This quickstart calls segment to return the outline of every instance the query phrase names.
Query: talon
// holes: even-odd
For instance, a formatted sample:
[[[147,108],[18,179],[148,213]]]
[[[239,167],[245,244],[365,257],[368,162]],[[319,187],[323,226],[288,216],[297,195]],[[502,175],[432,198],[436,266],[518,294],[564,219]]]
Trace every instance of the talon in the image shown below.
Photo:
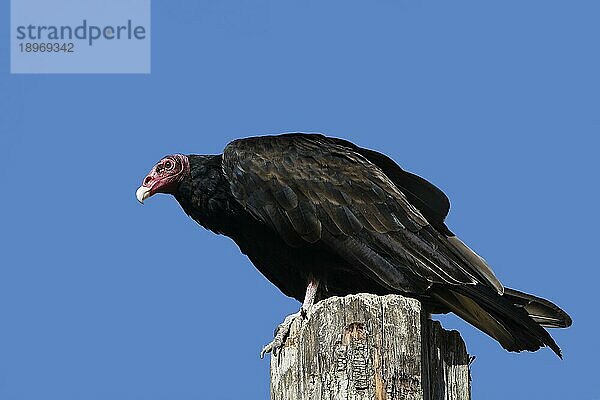
[[[264,346],[260,353],[260,358],[263,359],[265,354],[269,352],[271,350],[267,348],[269,347],[269,345],[265,345],[267,346]]]
[[[261,354],[261,360],[265,354],[270,352],[276,357],[279,351],[283,346],[285,340],[289,334],[290,329],[293,322],[296,318],[301,317],[301,312],[297,312],[286,317],[283,322],[279,325],[275,331],[274,339],[262,349]]]
[[[318,285],[318,280],[309,280],[305,298],[303,304],[298,312],[287,316],[281,324],[277,326],[274,332],[274,339],[261,350],[260,357],[262,359],[266,353],[271,352],[275,357],[279,353],[290,331],[291,326],[294,320],[299,317],[303,320],[307,318],[309,309],[313,305]]]

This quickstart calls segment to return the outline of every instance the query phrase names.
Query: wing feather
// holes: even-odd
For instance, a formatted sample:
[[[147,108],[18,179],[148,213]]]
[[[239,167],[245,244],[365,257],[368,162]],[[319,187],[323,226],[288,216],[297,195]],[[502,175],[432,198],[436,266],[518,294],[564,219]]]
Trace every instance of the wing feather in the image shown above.
[[[406,277],[422,283],[423,289],[434,283],[457,285],[484,282],[498,288],[491,269],[460,247],[443,232],[431,225],[420,211],[386,173],[366,157],[342,142],[316,135],[283,135],[257,137],[233,141],[225,148],[223,158],[223,169],[235,198],[257,218],[275,229],[287,243],[294,246],[321,241],[342,256],[362,267],[365,274],[385,286],[405,290],[407,286]],[[445,199],[432,184],[419,190],[416,178],[411,180],[411,190],[418,193],[421,199],[437,205],[439,211],[434,213],[430,206],[427,213],[436,215],[436,225],[442,224],[447,208]]]

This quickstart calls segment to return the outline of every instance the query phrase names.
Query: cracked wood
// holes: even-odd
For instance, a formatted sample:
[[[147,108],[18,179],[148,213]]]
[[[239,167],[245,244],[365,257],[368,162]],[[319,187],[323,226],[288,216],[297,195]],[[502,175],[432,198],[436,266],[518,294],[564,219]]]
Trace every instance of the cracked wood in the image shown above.
[[[280,354],[271,357],[271,400],[401,400],[470,400],[470,388],[469,359],[464,343],[457,331],[445,331],[438,322],[429,320],[427,314],[417,300],[395,295],[379,296],[366,294],[329,298],[314,305],[303,322],[295,321]]]

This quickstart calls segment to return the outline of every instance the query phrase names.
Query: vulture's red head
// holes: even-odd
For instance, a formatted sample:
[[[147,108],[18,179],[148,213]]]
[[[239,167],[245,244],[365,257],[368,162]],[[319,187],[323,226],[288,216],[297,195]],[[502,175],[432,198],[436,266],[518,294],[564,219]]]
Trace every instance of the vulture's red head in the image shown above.
[[[179,154],[167,156],[160,160],[151,170],[148,175],[144,178],[141,186],[137,189],[136,194],[137,200],[143,204],[144,200],[150,197],[156,193],[161,193],[174,194],[179,184],[190,174],[190,164],[187,156]]]

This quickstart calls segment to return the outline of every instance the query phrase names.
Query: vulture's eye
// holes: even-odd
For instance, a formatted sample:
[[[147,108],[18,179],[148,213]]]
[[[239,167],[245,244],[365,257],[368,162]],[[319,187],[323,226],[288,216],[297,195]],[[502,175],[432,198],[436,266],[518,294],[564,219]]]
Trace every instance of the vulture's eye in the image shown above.
[[[173,167],[173,163],[170,161],[166,161],[164,165],[164,168],[167,170],[171,170]]]

